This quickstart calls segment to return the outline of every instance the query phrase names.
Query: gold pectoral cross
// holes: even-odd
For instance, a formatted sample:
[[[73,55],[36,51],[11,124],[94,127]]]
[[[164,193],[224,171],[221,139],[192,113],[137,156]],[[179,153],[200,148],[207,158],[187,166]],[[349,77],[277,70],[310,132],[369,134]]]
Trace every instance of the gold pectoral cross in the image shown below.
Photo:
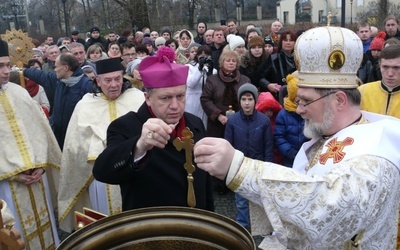
[[[190,207],[194,207],[196,206],[196,202],[194,190],[193,181],[194,179],[192,175],[195,170],[195,168],[192,161],[192,154],[194,146],[193,135],[193,134],[188,127],[185,127],[182,132],[182,140],[178,137],[174,139],[173,144],[178,151],[185,150],[185,157],[186,161],[184,165],[184,167],[188,174],[187,178],[188,180],[188,191],[187,198],[188,206]]]

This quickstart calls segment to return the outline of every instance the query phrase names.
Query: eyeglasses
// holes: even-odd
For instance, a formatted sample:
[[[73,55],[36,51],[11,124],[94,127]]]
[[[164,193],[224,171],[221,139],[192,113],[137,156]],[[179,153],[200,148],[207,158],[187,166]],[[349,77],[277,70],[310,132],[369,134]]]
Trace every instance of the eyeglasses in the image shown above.
[[[130,57],[134,57],[138,54],[134,53],[131,53],[133,54],[123,54],[123,56]]]
[[[332,94],[337,93],[335,92],[330,92],[320,97],[305,104],[300,103],[300,101],[297,101],[295,102],[297,106],[304,110],[311,104],[320,100]]]

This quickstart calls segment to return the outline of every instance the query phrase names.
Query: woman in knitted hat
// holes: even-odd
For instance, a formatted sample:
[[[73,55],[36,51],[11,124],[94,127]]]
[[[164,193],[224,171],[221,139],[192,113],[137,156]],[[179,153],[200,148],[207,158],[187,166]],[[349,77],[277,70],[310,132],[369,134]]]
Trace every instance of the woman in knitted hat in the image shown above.
[[[147,55],[154,56],[155,54],[154,43],[152,39],[149,37],[144,37],[142,40],[142,44],[145,45],[149,52],[149,54]]]
[[[303,135],[304,123],[304,119],[300,115],[296,113],[297,104],[296,103],[296,97],[298,88],[297,85],[298,80],[296,71],[294,73],[287,76],[287,84],[288,96],[284,100],[283,108],[278,114],[276,120],[276,124],[274,130],[274,147],[278,149],[279,153],[283,156],[283,165],[287,167],[292,167],[294,159],[302,144],[309,140]]]
[[[240,72],[250,78],[252,84],[258,88],[260,92],[270,91],[271,93],[275,93],[279,90],[276,89],[277,82],[275,69],[274,69],[271,58],[267,54],[264,49],[264,43],[263,39],[259,36],[254,36],[250,41],[248,45],[249,49],[245,56],[240,68]]]
[[[180,64],[187,64],[189,61],[189,47],[194,41],[192,33],[188,30],[184,29],[179,33],[179,38],[178,43],[179,41],[179,46],[176,51],[176,62]]]
[[[372,69],[368,77],[368,82],[372,82],[381,80],[382,78],[379,65],[379,59],[380,53],[383,48],[385,41],[386,33],[384,32],[379,32],[377,36],[371,41],[369,51],[366,52],[372,65]]]
[[[269,36],[265,36],[264,39],[265,46],[264,47],[265,51],[270,55],[274,53],[274,47],[275,45],[273,39]]]
[[[278,44],[278,50],[277,54],[273,54],[273,60],[277,74],[278,85],[286,85],[286,76],[296,71],[296,67],[294,59],[294,48],[297,38],[296,34],[292,31],[287,29],[281,33]]]
[[[228,43],[228,46],[225,46],[224,49],[229,49],[237,52],[241,57],[245,55],[246,51],[245,46],[245,42],[243,38],[242,37],[231,34],[229,35],[228,35],[226,39]]]

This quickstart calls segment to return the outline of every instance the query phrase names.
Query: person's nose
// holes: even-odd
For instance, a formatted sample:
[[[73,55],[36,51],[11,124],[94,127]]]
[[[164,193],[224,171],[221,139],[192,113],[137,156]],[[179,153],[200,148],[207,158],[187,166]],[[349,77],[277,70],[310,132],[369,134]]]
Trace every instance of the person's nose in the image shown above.
[[[176,109],[178,106],[178,101],[176,97],[173,97],[171,100],[169,107],[172,109]]]
[[[305,113],[307,111],[299,105],[296,107],[296,113],[300,115]]]

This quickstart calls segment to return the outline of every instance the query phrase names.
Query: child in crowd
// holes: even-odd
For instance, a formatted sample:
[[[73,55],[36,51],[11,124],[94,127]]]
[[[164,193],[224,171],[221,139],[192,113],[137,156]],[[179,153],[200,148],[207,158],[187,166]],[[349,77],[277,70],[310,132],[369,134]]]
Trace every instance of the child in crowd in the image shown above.
[[[270,120],[271,128],[271,134],[274,130],[275,126],[276,118],[278,114],[282,108],[280,104],[279,103],[270,92],[263,92],[259,94],[258,100],[256,106],[256,110],[268,116]],[[273,162],[278,164],[282,164],[283,158],[279,152],[275,147],[274,152],[274,160]]]
[[[278,114],[276,120],[276,124],[274,130],[274,145],[275,147],[283,157],[283,165],[287,167],[292,167],[293,165],[294,158],[304,142],[309,140],[304,136],[303,132],[304,126],[304,119],[298,114],[296,112],[297,105],[296,104],[296,97],[298,88],[297,85],[298,80],[296,76],[297,76],[297,71],[292,74],[288,75],[286,79],[287,85],[288,96],[284,98],[284,108]]]
[[[244,156],[262,161],[273,162],[273,141],[271,129],[270,120],[267,116],[255,109],[255,105],[258,97],[258,90],[252,83],[247,83],[238,88],[238,98],[240,105],[240,110],[231,116],[228,120],[225,131],[225,139],[229,141],[234,148],[243,152]],[[238,213],[236,221],[250,231],[249,214],[249,208],[248,201],[238,194],[235,194],[236,205]]]

